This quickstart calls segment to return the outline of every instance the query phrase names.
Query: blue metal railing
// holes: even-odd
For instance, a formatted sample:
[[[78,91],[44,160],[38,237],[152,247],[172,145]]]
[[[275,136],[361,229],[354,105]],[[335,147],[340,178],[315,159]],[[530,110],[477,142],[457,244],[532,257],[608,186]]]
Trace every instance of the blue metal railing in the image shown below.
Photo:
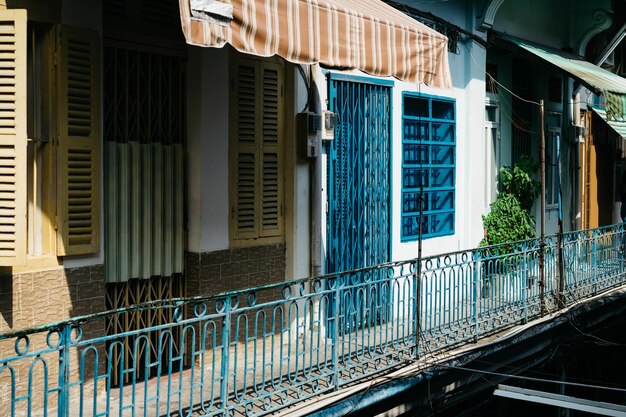
[[[417,259],[207,297],[163,300],[11,333],[0,334],[0,416],[68,416],[261,415],[403,365],[426,353],[469,342],[540,316],[542,303],[548,313],[626,282],[623,258],[624,225],[613,226],[564,234],[559,248],[555,235],[545,238],[545,272],[543,298],[539,273],[540,243],[538,239],[458,252],[425,258],[418,270]],[[105,334],[108,322],[136,319],[138,312],[172,318],[136,331]],[[562,267],[557,264],[559,249],[562,255]]]

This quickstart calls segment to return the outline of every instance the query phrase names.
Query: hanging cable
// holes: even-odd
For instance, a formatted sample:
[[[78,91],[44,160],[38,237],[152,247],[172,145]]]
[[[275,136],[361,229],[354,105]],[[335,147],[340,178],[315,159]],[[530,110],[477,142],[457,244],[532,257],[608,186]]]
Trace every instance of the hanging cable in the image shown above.
[[[508,92],[513,96],[524,102],[540,106],[540,103],[530,100],[524,98],[514,93],[509,89],[499,82],[479,65],[471,53],[468,46],[464,45],[471,59],[476,67],[488,77],[496,84]]]
[[[442,364],[437,365],[444,368],[454,369],[485,374],[509,378],[536,382],[549,383],[561,385],[572,386],[596,389],[619,392],[626,392],[626,388],[618,388],[596,385],[554,380],[541,378],[529,377],[517,375],[495,372],[465,367]]]
[[[303,112],[307,111],[309,109],[312,93],[312,88],[311,84],[312,76],[312,71],[310,68],[310,73],[308,78],[307,76],[304,69],[302,65],[299,64],[295,66],[298,70],[305,84],[305,86],[307,90],[307,100],[304,107],[302,111]]]

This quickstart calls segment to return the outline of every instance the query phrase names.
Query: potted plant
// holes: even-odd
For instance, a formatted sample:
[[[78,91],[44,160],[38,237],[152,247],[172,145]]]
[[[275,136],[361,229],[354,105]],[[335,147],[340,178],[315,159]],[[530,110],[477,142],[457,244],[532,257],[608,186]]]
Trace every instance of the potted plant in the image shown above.
[[[482,257],[496,258],[481,262],[481,270],[483,278],[483,297],[495,290],[496,281],[511,270],[515,270],[522,261],[522,256],[515,256],[515,252],[519,250],[519,246],[512,243],[534,238],[536,237],[535,222],[530,212],[533,204],[539,193],[540,183],[533,177],[537,170],[537,163],[529,156],[522,156],[513,167],[506,166],[501,168],[498,177],[498,186],[499,192],[495,201],[491,204],[489,213],[482,216],[484,231],[484,237],[480,243],[480,247],[499,245],[495,248],[485,249]]]

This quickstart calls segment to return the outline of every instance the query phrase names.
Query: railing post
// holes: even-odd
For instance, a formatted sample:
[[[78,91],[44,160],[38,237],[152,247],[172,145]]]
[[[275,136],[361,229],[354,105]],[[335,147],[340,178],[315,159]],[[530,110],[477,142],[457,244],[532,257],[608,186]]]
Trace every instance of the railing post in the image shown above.
[[[479,328],[478,321],[478,313],[479,291],[480,268],[482,267],[480,261],[480,254],[479,250],[475,250],[472,252],[473,264],[473,269],[472,286],[473,291],[472,314],[472,318],[474,325],[474,342],[477,343],[478,341]]]
[[[563,222],[559,221],[559,230],[557,234],[557,263],[559,279],[558,298],[558,302],[559,308],[564,308],[565,306],[564,292],[565,282],[563,260],[563,250],[562,227],[562,223]]]
[[[591,236],[592,258],[592,263],[593,283],[592,288],[593,286],[593,295],[597,294],[598,272],[599,265],[597,249],[598,249],[598,245],[597,238],[595,230],[590,230]]]
[[[545,288],[545,264],[546,234],[546,139],[544,123],[544,115],[543,98],[540,102],[539,110],[541,119],[541,139],[540,152],[541,180],[541,226],[540,224],[541,233],[539,239],[539,287],[541,294],[541,317],[543,317],[546,311]]]
[[[339,381],[340,375],[338,364],[338,354],[339,332],[340,304],[340,279],[338,275],[335,279],[335,289],[333,299],[334,304],[333,309],[334,314],[333,333],[332,357],[333,369],[334,377],[333,378],[335,391],[339,389],[340,383]]]
[[[225,411],[228,403],[228,397],[229,361],[231,318],[231,297],[226,297],[224,300],[224,318],[222,332],[222,351],[221,376],[220,397],[221,401],[220,408]],[[226,416],[226,413],[222,414]]]
[[[421,259],[417,258],[416,262],[414,278],[414,318],[413,323],[414,327],[413,329],[414,333],[415,353],[415,359],[419,358],[419,349],[421,326],[420,320],[421,304]]]
[[[59,331],[60,340],[59,351],[59,364],[58,385],[59,389],[58,402],[58,417],[65,417],[69,416],[69,401],[70,365],[70,353],[71,333],[72,329],[71,325],[67,324]]]
[[[524,324],[528,322],[528,317],[527,300],[529,291],[529,285],[531,277],[529,273],[528,258],[532,252],[531,253],[530,245],[523,247],[524,252],[522,256],[522,271],[523,269],[522,278],[522,299],[523,317],[524,315],[523,322]]]

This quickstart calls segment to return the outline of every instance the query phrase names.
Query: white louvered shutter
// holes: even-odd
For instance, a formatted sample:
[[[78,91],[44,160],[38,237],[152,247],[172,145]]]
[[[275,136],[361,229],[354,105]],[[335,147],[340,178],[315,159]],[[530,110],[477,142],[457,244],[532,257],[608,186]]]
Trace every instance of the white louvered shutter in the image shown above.
[[[59,53],[59,65],[57,73],[57,122],[59,145],[58,168],[58,255],[71,255],[93,253],[99,251],[99,144],[100,138],[99,103],[99,41],[97,32],[63,26],[60,32],[58,49]]]
[[[27,247],[26,205],[26,171],[27,127],[26,121],[27,113],[26,99],[27,91],[26,77],[27,71],[27,10],[0,10],[0,266],[15,266],[25,264]]]

